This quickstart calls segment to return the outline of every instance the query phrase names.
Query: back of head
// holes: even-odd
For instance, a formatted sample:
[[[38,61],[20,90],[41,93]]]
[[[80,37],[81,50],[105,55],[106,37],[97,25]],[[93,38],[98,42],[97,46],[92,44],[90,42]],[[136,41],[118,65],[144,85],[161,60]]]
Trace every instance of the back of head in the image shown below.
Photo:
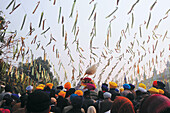
[[[154,94],[150,96],[143,101],[140,108],[139,112],[142,113],[161,113],[169,110],[167,109],[170,109],[170,99],[165,96],[158,94]]]
[[[88,113],[96,113],[96,108],[93,106],[89,106],[87,112]]]
[[[68,90],[71,88],[71,84],[72,83],[68,82],[64,84],[64,88]]]
[[[90,97],[90,90],[87,90],[85,91],[83,96],[86,98],[86,97]]]
[[[128,84],[132,87],[131,88],[130,90],[134,90],[135,86],[136,85],[130,84]]]
[[[132,103],[128,98],[121,96],[117,96],[114,101],[111,108],[111,113],[135,113],[133,104]]]
[[[5,87],[5,92],[11,92],[12,90],[11,86],[7,84]]]
[[[76,94],[79,96],[83,96],[83,91],[79,90],[76,90],[75,93]]]
[[[42,112],[47,111],[48,112],[50,104],[50,98],[48,94],[42,91],[37,90],[35,91],[29,95],[28,96],[27,106],[26,107],[28,112]]]
[[[112,94],[108,92],[105,92],[103,95],[104,99],[106,99],[111,98]]]
[[[117,88],[117,84],[114,82],[109,82],[109,87],[111,88],[115,88],[113,89]]]
[[[124,90],[130,90],[131,88],[132,87],[128,84],[124,84],[123,86]]]
[[[81,109],[83,102],[83,97],[81,96],[75,96],[71,99],[71,103],[73,106],[73,108],[77,109]]]
[[[103,83],[101,87],[102,91],[108,91],[108,84],[104,83]]]

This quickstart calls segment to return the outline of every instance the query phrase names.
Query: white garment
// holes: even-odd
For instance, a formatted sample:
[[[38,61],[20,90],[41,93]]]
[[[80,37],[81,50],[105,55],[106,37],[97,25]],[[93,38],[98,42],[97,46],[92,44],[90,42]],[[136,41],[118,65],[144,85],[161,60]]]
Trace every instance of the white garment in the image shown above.
[[[110,110],[108,111],[104,112],[106,113],[110,113],[112,111]]]

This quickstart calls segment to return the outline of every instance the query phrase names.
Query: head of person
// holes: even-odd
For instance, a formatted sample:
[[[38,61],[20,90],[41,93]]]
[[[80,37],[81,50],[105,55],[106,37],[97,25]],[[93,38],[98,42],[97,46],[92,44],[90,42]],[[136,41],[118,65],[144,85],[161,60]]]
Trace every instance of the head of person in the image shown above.
[[[83,94],[84,98],[91,98],[90,95],[90,90],[86,90],[85,92],[84,90],[84,96]]]
[[[114,82],[109,82],[109,86],[112,90],[113,89],[117,88],[117,84]]]
[[[57,90],[63,90],[63,86],[59,86],[58,85]]]
[[[60,96],[64,98],[65,98],[66,94],[66,92],[62,91],[61,90],[58,94],[58,96]]]
[[[79,90],[76,90],[75,93],[76,94],[79,96],[83,96],[83,91]]]
[[[150,96],[146,98],[145,98],[141,104],[139,111],[139,113],[169,113],[170,111],[170,99],[167,97],[163,95],[159,94],[154,94]]]
[[[51,97],[51,103],[49,104],[54,105],[58,104],[57,103],[57,100],[53,97]]]
[[[117,96],[114,101],[111,107],[111,113],[135,113],[133,104],[128,98],[121,96]]]
[[[50,109],[50,104],[51,100],[48,94],[43,91],[39,90],[37,90],[35,91],[29,95],[28,94],[28,98],[26,108],[28,113],[49,113]]]
[[[79,95],[75,94],[71,94],[70,99],[71,102],[73,98]]]
[[[146,89],[146,85],[142,83],[139,83],[139,87]]]
[[[12,90],[11,86],[7,84],[5,87],[5,92],[12,92]]]
[[[126,97],[130,100],[133,101],[135,98],[133,93],[128,93]]]
[[[70,97],[70,95],[75,93],[75,88],[71,88],[68,90],[68,94]]]
[[[163,82],[155,80],[153,83],[153,87],[157,88],[158,89],[165,89],[165,84]]]
[[[119,89],[120,93],[124,91],[124,88],[121,88]]]
[[[135,89],[135,85],[131,84],[128,84],[132,87],[131,88],[130,90],[134,90]]]
[[[148,91],[152,94],[159,94],[159,90],[157,88],[153,87],[151,87]]]
[[[130,90],[131,88],[132,87],[128,84],[124,84],[123,86],[124,90]]]
[[[108,91],[108,84],[104,83],[103,83],[101,87],[102,91],[104,92]]]
[[[96,108],[93,106],[89,106],[87,110],[87,113],[96,113]]]
[[[71,84],[72,83],[68,82],[64,84],[64,88],[68,90],[71,88]]]
[[[103,95],[104,99],[111,99],[112,94],[108,92],[105,92]]]
[[[73,99],[71,101],[71,103],[75,109],[76,108],[81,109],[83,102],[83,97],[81,96],[77,96],[73,97]]]
[[[30,85],[26,87],[26,92],[28,93],[32,93],[33,88],[34,87]]]

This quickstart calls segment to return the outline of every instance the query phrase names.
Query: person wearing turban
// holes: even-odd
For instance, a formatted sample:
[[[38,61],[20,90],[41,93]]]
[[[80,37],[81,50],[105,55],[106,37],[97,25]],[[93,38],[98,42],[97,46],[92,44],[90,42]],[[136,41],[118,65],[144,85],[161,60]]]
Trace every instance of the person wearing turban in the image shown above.
[[[80,90],[76,90],[74,94],[77,94],[79,96],[83,96],[83,91]]]
[[[128,98],[121,96],[117,96],[112,104],[111,109],[111,113],[135,113],[133,104]]]
[[[164,94],[162,95],[168,96],[166,97],[170,98],[170,94],[165,88],[165,84],[163,82],[155,80],[153,83],[153,87],[154,87],[158,89],[162,89],[164,92]]]
[[[160,95],[161,93],[163,95],[164,94],[164,90],[160,89],[158,89]]]
[[[103,83],[101,87],[103,93],[108,91],[108,84],[104,83]]]
[[[131,87],[129,84],[125,84],[123,85],[124,91],[120,94],[125,97],[130,93],[133,93],[130,91]]]
[[[124,91],[124,88],[121,88],[119,89],[120,93]]]
[[[148,91],[152,94],[159,94],[159,90],[154,87],[151,87]]]
[[[114,82],[109,82],[109,88],[110,88],[109,92],[112,94],[111,99],[113,102],[116,96],[120,96],[120,93],[115,90],[117,88],[117,84]]]
[[[104,100],[98,104],[101,104],[99,106],[101,107],[99,109],[100,113],[104,113],[110,110],[112,103],[111,98],[112,94],[108,92],[106,92],[103,94]]]
[[[62,113],[62,110],[63,112],[64,107],[68,106],[69,104],[68,100],[65,98],[66,92],[62,91],[61,90],[58,94],[57,103],[57,107],[59,107]]]
[[[44,87],[40,87],[38,86],[37,85],[36,90],[44,90]]]
[[[68,82],[64,84],[64,88],[68,91],[71,87],[71,83],[69,82]]]
[[[163,95],[159,94],[154,94],[150,96],[146,98],[145,98],[141,104],[139,111],[139,113],[170,113],[170,99]]]
[[[53,85],[52,83],[48,83],[47,82],[46,87],[50,87],[48,88],[52,89]]]

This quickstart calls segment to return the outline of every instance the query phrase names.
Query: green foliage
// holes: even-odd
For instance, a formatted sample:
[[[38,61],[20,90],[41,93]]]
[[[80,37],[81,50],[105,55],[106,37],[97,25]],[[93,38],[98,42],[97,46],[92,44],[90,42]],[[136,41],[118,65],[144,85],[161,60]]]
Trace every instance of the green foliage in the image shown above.
[[[4,62],[1,58],[0,61],[0,80],[5,81],[7,72],[8,67],[9,69],[9,64]]]
[[[33,80],[38,81],[38,77],[37,79],[36,74],[37,72],[41,75],[43,70],[44,73],[44,69],[46,73],[49,74],[50,80],[54,79],[53,78],[53,75],[51,71],[50,70],[51,66],[47,60],[45,61],[41,58],[43,57],[39,57],[33,61],[31,62],[33,63],[24,63],[24,64],[20,62],[18,68],[18,69],[21,75],[22,72],[27,75],[31,77]],[[39,78],[42,79],[43,79],[42,76]],[[45,76],[45,73],[44,74]]]

